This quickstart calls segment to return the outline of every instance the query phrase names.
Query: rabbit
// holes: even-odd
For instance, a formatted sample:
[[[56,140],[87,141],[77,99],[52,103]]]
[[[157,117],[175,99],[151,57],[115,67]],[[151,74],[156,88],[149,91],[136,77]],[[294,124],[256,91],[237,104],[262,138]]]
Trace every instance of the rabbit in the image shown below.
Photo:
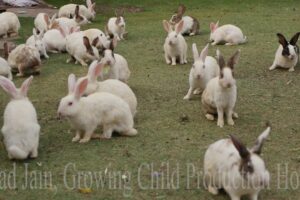
[[[3,76],[7,77],[10,80],[14,79],[13,78],[11,71],[11,68],[8,63],[4,58],[0,57],[0,75]]]
[[[92,40],[92,45],[96,47],[97,49],[102,50],[106,48],[109,48],[110,44],[110,40],[107,37],[101,30],[94,28],[90,29],[88,29],[84,31],[83,30],[84,35],[88,37],[91,42]],[[98,41],[97,42],[97,43],[94,42]],[[98,40],[96,39],[99,38]]]
[[[182,19],[183,23],[183,27],[180,33],[183,35],[187,35],[191,36],[199,34],[200,24],[199,26],[199,21],[195,18],[188,16],[183,16],[183,15],[185,12],[186,8],[184,5],[180,5],[178,8],[177,12],[171,18],[169,22],[174,26],[178,24]]]
[[[212,45],[224,44],[225,42],[225,45],[235,45],[242,44],[247,42],[247,37],[243,35],[243,34],[240,28],[234,25],[229,24],[219,27],[219,20],[216,24],[212,23],[210,24],[210,28],[211,32],[210,35],[210,40],[212,43]]]
[[[205,88],[209,80],[219,75],[219,67],[217,62],[215,58],[208,56],[207,57],[208,53],[209,44],[206,45],[203,49],[200,55],[199,55],[197,47],[195,43],[193,43],[192,46],[193,53],[194,59],[194,63],[190,71],[189,78],[189,83],[190,87],[188,91],[188,92],[184,98],[184,100],[188,100],[192,97],[192,93],[196,94],[200,94]]]
[[[88,84],[88,79],[86,78],[76,81],[75,74],[70,74],[68,80],[69,95],[61,99],[58,109],[58,116],[61,118],[68,118],[72,126],[76,131],[76,136],[71,140],[74,142],[85,143],[95,136],[94,132],[98,126],[103,127],[103,133],[100,138],[110,139],[113,131],[116,131],[123,135],[130,136],[134,136],[138,133],[136,129],[133,128],[134,124],[133,117],[130,111],[130,109],[127,103],[119,97],[109,93],[103,92],[97,92],[85,97],[82,96]],[[83,133],[83,138],[80,137]]]
[[[126,27],[126,25],[124,15],[124,10],[120,10],[122,11],[116,11],[115,13],[116,17],[113,17],[109,19],[106,25],[105,30],[106,34],[110,36],[111,38],[115,38],[116,37],[118,41],[123,40],[124,40],[125,34],[127,34],[125,29]]]
[[[270,134],[271,128],[269,125],[258,138],[255,144],[251,149],[247,149],[240,140],[233,136],[229,139],[222,139],[210,145],[207,150],[204,157],[204,178],[206,187],[210,193],[216,195],[219,193],[219,189],[224,189],[228,194],[232,200],[240,200],[242,196],[248,195],[251,200],[258,200],[259,192],[264,188],[269,186],[270,178],[270,174],[265,165],[264,161],[260,156],[264,142]]]
[[[89,67],[88,73],[86,77],[88,78],[88,84],[87,88],[84,93],[84,95],[89,95],[96,92],[107,92],[115,95],[123,99],[129,105],[132,115],[135,116],[137,107],[137,99],[134,93],[128,85],[118,80],[114,79],[109,79],[104,81],[98,82],[97,79],[100,75],[102,70],[103,70],[104,64],[102,63],[98,63],[97,61],[93,61],[91,65]]]
[[[79,8],[78,4],[75,8],[75,15],[72,19],[65,17],[56,18],[51,27],[51,29],[56,27],[59,23],[59,26],[64,28],[68,30],[70,30],[72,28],[76,28],[78,26],[84,25],[89,23],[91,22],[87,20],[86,17],[83,16],[79,14]]]
[[[86,0],[86,6],[84,5],[78,5],[79,7],[79,14],[85,17],[89,20],[94,20],[96,15],[95,6],[96,8],[96,3],[92,3],[92,1],[90,0]],[[74,11],[77,5],[75,4],[68,4],[63,6],[59,9],[58,16],[61,17],[70,17],[72,18],[75,14],[75,12]]]
[[[300,34],[300,31],[293,36],[289,42],[286,39],[281,33],[277,33],[278,39],[279,37],[279,42],[280,44],[276,52],[274,61],[272,65],[269,69],[269,70],[273,70],[277,67],[280,67],[289,69],[290,72],[292,72],[296,69],[294,69],[298,62],[299,58],[299,48],[297,44],[298,39]]]
[[[21,77],[26,75],[24,74],[39,74],[40,72],[41,62],[40,55],[38,49],[32,46],[24,44],[19,45],[14,49],[11,52],[9,51],[7,43],[4,43],[4,48],[5,54],[9,55],[7,60],[13,71],[18,71],[17,76]]]
[[[35,17],[34,22],[35,28],[38,30],[37,33],[41,32],[45,32],[44,33],[49,30],[55,19],[56,19],[57,15],[55,14],[50,18],[48,14],[44,13],[40,13]]]
[[[38,35],[36,28],[33,28],[33,35],[29,37],[26,41],[26,45],[30,45],[38,49],[39,51],[40,56],[42,56],[46,58],[47,59],[49,59],[49,57],[46,50],[46,45],[45,41],[43,41],[44,32],[42,31],[40,31]]]
[[[0,14],[0,37],[4,37],[4,38],[13,36],[17,36],[21,25],[20,24],[19,20],[16,14],[11,12],[4,12]]]
[[[44,44],[45,43],[47,53],[48,52],[55,53],[59,53],[66,52],[66,37],[67,37],[69,33],[72,33],[76,31],[77,33],[81,27],[71,28],[70,32],[69,32],[63,28],[59,26],[55,29],[48,30],[44,35],[43,40]]]
[[[184,22],[182,21],[178,23],[174,31],[168,21],[164,20],[163,23],[164,28],[168,35],[165,40],[164,47],[165,59],[167,64],[171,64],[174,66],[176,65],[176,61],[179,61],[180,64],[186,64],[187,62],[187,45],[185,40],[183,36],[180,34],[182,30]]]
[[[85,62],[91,62],[94,60],[98,60],[100,59],[98,50],[96,47],[92,46],[88,38],[89,37],[84,36],[83,32],[75,32],[67,37],[66,40],[66,48],[67,52],[72,56],[67,61],[67,63],[69,63],[73,60],[75,60],[75,65],[78,61],[82,66],[87,66],[89,65]]]
[[[4,142],[8,155],[8,159],[17,159],[22,160],[28,158],[37,158],[38,154],[39,136],[40,130],[40,126],[38,122],[37,117],[36,111],[34,107],[28,98],[27,95],[28,90],[34,76],[31,76],[23,82],[21,87],[17,89],[12,81],[0,75],[0,86],[11,96],[11,100],[7,105],[4,112],[4,121],[3,126],[1,130],[4,138]]]
[[[216,113],[218,117],[217,124],[221,129],[224,125],[224,112],[227,118],[227,123],[230,125],[234,125],[234,121],[231,117],[238,118],[238,114],[234,112],[234,109],[237,97],[237,91],[236,82],[234,78],[233,71],[234,67],[237,63],[239,59],[240,55],[240,50],[236,51],[235,53],[229,60],[226,65],[224,59],[219,50],[217,50],[217,54],[218,62],[220,69],[220,75],[212,79],[208,82],[204,91],[202,94],[202,103],[206,118],[209,120],[214,120],[214,116]]]
[[[117,39],[115,38],[111,41],[110,46],[110,48],[104,50],[103,54],[103,58],[99,61],[104,64],[109,66],[108,70],[105,69],[101,71],[100,78],[101,80],[112,79],[117,79],[125,83],[127,83],[131,73],[128,67],[128,64],[126,59],[122,56],[113,52],[117,44]]]

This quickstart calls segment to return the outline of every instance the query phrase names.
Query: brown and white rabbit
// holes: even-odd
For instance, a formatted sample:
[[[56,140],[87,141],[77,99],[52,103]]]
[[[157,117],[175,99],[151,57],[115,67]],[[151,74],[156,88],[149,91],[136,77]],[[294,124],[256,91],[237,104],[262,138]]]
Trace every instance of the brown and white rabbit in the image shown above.
[[[183,16],[186,10],[186,8],[185,6],[181,4],[178,8],[177,12],[171,18],[169,22],[174,26],[178,25],[178,24],[182,19],[183,23],[183,27],[181,31],[182,36],[183,35],[187,35],[191,36],[195,35],[199,33],[200,26],[199,22],[196,18],[188,16]]]
[[[96,14],[95,7],[96,7],[96,3],[92,3],[92,1],[90,0],[86,0],[86,6],[84,5],[78,5],[79,7],[79,14],[86,17],[88,20],[92,20],[95,18]],[[58,16],[61,17],[66,17],[71,18],[76,15],[74,11],[77,5],[75,4],[68,4],[63,6],[59,9]]]
[[[117,38],[118,41],[123,40],[126,33],[126,30],[125,32],[126,25],[124,15],[124,11],[123,9],[120,11],[118,10],[115,12],[116,16],[109,19],[105,28],[105,30],[106,34],[110,36],[112,38]]]
[[[274,61],[272,65],[269,69],[269,70],[273,70],[277,67],[285,68],[289,69],[290,72],[294,71],[294,68],[297,64],[299,60],[299,48],[297,44],[298,39],[300,34],[300,31],[293,36],[289,42],[286,39],[281,33],[277,33],[277,37],[279,38],[279,42],[280,44],[276,52]]]
[[[248,149],[240,140],[233,136],[229,139],[222,139],[210,145],[207,150],[204,157],[204,178],[206,186],[209,192],[215,195],[218,195],[220,189],[224,189],[228,194],[232,200],[239,200],[244,196],[249,196],[251,200],[258,200],[258,196],[260,191],[269,185],[270,179],[270,174],[266,167],[264,160],[260,156],[264,142],[269,135],[271,128],[268,124],[267,129],[258,137],[255,144],[252,148]]]

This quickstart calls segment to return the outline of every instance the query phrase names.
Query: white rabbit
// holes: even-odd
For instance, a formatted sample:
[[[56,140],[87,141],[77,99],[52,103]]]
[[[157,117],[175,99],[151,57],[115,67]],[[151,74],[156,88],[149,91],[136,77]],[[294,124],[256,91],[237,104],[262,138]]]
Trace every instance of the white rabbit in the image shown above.
[[[206,186],[209,192],[217,196],[219,189],[224,189],[228,194],[232,200],[240,200],[242,196],[249,196],[251,200],[258,200],[258,195],[261,190],[269,185],[270,175],[263,160],[260,156],[263,144],[270,132],[271,129],[269,125],[266,130],[259,136],[254,147],[248,149],[235,137],[231,135],[231,139],[222,139],[210,145],[205,153],[204,162],[204,174]]]
[[[72,56],[67,61],[67,63],[72,62],[70,61],[75,60],[75,63],[79,62],[82,66],[87,66],[89,65],[85,62],[91,62],[94,60],[98,60],[100,59],[98,50],[96,47],[92,46],[89,40],[86,36],[84,36],[83,32],[76,32],[69,35],[66,39],[66,48],[67,52]]]
[[[133,116],[136,114],[137,104],[137,99],[134,93],[128,85],[118,80],[114,79],[110,79],[100,82],[97,81],[97,79],[100,75],[102,70],[103,70],[104,64],[93,61],[89,68],[87,76],[88,78],[88,84],[87,88],[84,93],[85,95],[89,95],[96,92],[107,92],[115,95],[123,99],[129,105],[131,112]]]
[[[179,61],[180,64],[186,64],[187,62],[187,45],[185,40],[183,36],[180,34],[182,30],[183,26],[183,21],[179,22],[175,29],[175,30],[176,31],[172,30],[172,26],[165,20],[164,19],[163,24],[164,28],[167,33],[168,31],[168,35],[165,40],[164,47],[165,59],[167,64],[169,64],[176,65],[176,61]]]
[[[14,79],[13,78],[11,71],[11,68],[8,63],[4,58],[0,57],[0,75],[3,76],[7,77],[10,80]]]
[[[174,26],[178,24],[182,19],[183,23],[183,27],[180,33],[183,35],[187,34],[190,36],[192,36],[198,34],[199,32],[200,27],[199,22],[196,18],[188,16],[183,16],[183,15],[185,12],[186,8],[184,5],[180,5],[178,8],[177,12],[171,18],[169,22]]]
[[[16,75],[19,76],[23,76],[26,74],[33,74],[40,73],[41,62],[40,55],[38,49],[34,47],[29,45],[23,44],[18,45],[17,47],[10,52],[9,51],[7,43],[5,43],[4,46],[5,51],[8,56],[7,60],[13,71],[15,71],[13,70],[20,72]]]
[[[18,18],[17,15],[11,12],[4,12],[0,14],[0,37],[4,37],[17,36],[20,28],[20,23]]]
[[[128,67],[128,63],[124,57],[118,54],[114,53],[114,48],[116,47],[117,43],[117,39],[115,38],[111,41],[110,46],[110,48],[104,50],[104,55],[102,59],[101,58],[101,63],[108,65],[108,69],[107,71],[105,67],[102,71],[100,77],[101,80],[112,79],[117,79],[123,82],[127,83],[131,73]]]
[[[233,117],[237,118],[238,117],[236,113],[234,113],[234,109],[237,97],[237,91],[236,82],[234,78],[233,73],[234,66],[238,61],[240,54],[240,50],[237,51],[229,60],[227,64],[225,64],[225,60],[218,50],[217,51],[218,62],[220,69],[220,75],[212,79],[208,82],[206,87],[202,95],[202,103],[206,118],[209,120],[214,120],[214,115],[217,114],[218,118],[217,124],[220,128],[224,126],[224,114],[226,114],[227,120],[228,125],[234,125]]]
[[[124,10],[120,10],[122,11],[117,11],[115,12],[116,16],[109,19],[105,28],[106,34],[111,36],[111,38],[112,38],[116,37],[118,41],[123,40],[126,33],[125,29],[126,27],[126,25],[124,15]]]
[[[40,56],[43,56],[48,59],[50,57],[47,54],[46,48],[46,44],[45,41],[43,41],[44,32],[42,31],[39,32],[39,34],[37,33],[36,28],[33,28],[33,35],[29,37],[26,41],[26,45],[30,45],[38,49],[38,50],[40,54]]]
[[[92,1],[90,0],[86,0],[86,5],[88,6],[83,5],[79,5],[79,11],[80,15],[85,16],[88,20],[92,20],[95,18],[96,14],[95,9],[96,3],[92,3]],[[75,14],[75,12],[74,11],[77,5],[75,4],[68,4],[63,6],[59,9],[58,16],[61,17],[70,17],[72,18]]]
[[[13,82],[6,78],[0,75],[0,85],[12,98],[5,108],[4,115],[4,121],[3,126],[1,130],[4,137],[4,142],[8,155],[9,159],[25,159],[29,157],[34,158],[38,156],[39,135],[40,129],[40,125],[38,124],[36,111],[34,107],[30,101],[27,96],[28,89],[31,82],[33,78],[33,76],[30,77],[22,83],[22,85],[18,90],[15,86]]]
[[[86,97],[81,97],[83,94],[88,84],[88,80],[87,77],[76,82],[74,74],[71,74],[68,79],[69,94],[65,97],[61,99],[58,110],[58,116],[68,118],[72,126],[76,131],[76,135],[72,141],[75,142],[86,143],[95,135],[94,132],[98,126],[103,127],[103,133],[101,138],[110,139],[113,131],[116,131],[123,135],[129,136],[133,136],[137,134],[137,130],[133,128],[134,124],[133,117],[130,111],[130,109],[127,103],[119,97],[109,93],[101,92],[97,92]],[[81,139],[81,134],[84,137]]]
[[[96,47],[98,49],[102,49],[109,48],[110,44],[110,40],[107,37],[101,30],[94,28],[90,29],[88,29],[84,31],[83,30],[84,35],[88,37],[90,42],[91,41],[92,41],[92,45]],[[98,40],[96,39],[99,38]]]
[[[235,45],[242,44],[247,42],[247,40],[246,36],[244,36],[240,28],[234,25],[229,24],[219,27],[219,20],[216,24],[212,23],[210,25],[210,29],[211,31],[210,36],[210,40],[212,43],[212,45],[223,44],[225,43],[225,45]]]
[[[57,24],[59,24],[59,26],[64,28],[65,29],[70,30],[72,28],[76,28],[78,26],[84,25],[88,23],[90,23],[85,17],[79,14],[79,8],[78,4],[75,8],[75,16],[72,18],[71,19],[66,17],[62,17],[55,19],[51,27],[52,28],[56,28]]]
[[[43,41],[45,44],[47,52],[55,53],[66,52],[66,38],[69,32],[61,27],[59,25],[58,28],[49,30],[44,34]],[[71,33],[74,30],[78,31],[79,28],[71,28]]]
[[[189,83],[190,87],[188,91],[188,92],[184,98],[185,100],[189,100],[192,96],[192,93],[196,94],[200,94],[205,88],[208,82],[209,81],[213,78],[219,75],[219,67],[217,62],[215,58],[208,56],[207,57],[208,53],[209,44],[206,45],[203,49],[200,55],[199,55],[197,47],[195,43],[193,43],[192,47],[194,59],[194,63],[190,71],[189,78]]]
[[[51,20],[48,14],[44,13],[39,13],[36,17],[34,21],[35,28],[39,31],[37,32],[44,32],[44,33],[49,30],[56,17],[56,14],[54,14],[51,18]]]
[[[279,42],[280,44],[276,52],[274,61],[272,65],[269,69],[270,70],[274,70],[276,67],[280,67],[289,69],[290,73],[294,71],[294,68],[297,64],[299,60],[299,48],[297,44],[298,39],[300,34],[300,31],[293,36],[289,42],[286,39],[281,33],[277,33],[278,39],[279,37]]]

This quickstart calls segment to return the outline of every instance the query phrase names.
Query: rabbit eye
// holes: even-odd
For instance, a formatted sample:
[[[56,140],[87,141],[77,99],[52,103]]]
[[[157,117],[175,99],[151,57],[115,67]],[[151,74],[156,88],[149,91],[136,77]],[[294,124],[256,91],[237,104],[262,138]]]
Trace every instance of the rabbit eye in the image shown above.
[[[102,32],[100,35],[101,36],[103,36]]]
[[[69,102],[68,105],[68,106],[72,106],[73,104],[73,102]]]
[[[177,38],[177,35],[175,35],[175,38]]]
[[[203,68],[205,68],[205,65],[203,65]]]

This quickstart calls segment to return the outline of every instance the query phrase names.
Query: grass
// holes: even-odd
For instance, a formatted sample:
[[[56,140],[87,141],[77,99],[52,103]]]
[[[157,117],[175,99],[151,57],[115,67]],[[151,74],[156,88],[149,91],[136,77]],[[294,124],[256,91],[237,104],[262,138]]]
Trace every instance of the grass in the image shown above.
[[[65,63],[67,55],[50,55],[50,60],[44,60],[41,75],[34,78],[29,96],[37,110],[41,128],[39,155],[37,159],[16,163],[17,183],[18,189],[13,190],[0,188],[0,199],[154,199],[214,199],[219,200],[230,199],[225,195],[213,196],[204,189],[201,183],[199,187],[195,176],[189,179],[192,174],[192,163],[196,174],[202,172],[204,153],[208,145],[219,139],[228,137],[229,134],[235,134],[249,145],[253,144],[256,138],[263,131],[265,121],[270,120],[273,126],[271,138],[264,147],[263,157],[272,176],[270,189],[260,192],[260,199],[281,199],[290,200],[299,198],[299,188],[291,188],[291,172],[299,174],[293,181],[299,180],[300,169],[299,144],[300,120],[299,66],[293,74],[281,69],[270,72],[267,69],[272,63],[278,43],[275,33],[281,32],[290,38],[300,27],[299,0],[278,0],[274,1],[260,0],[247,1],[237,0],[200,1],[192,0],[184,2],[187,7],[187,13],[200,19],[202,35],[186,38],[189,48],[188,53],[189,65],[172,67],[165,64],[163,56],[162,46],[166,35],[162,27],[162,19],[168,19],[180,2],[176,1],[141,1],[133,0],[121,1],[97,1],[97,5],[104,5],[114,8],[126,5],[142,6],[146,12],[136,13],[126,13],[127,27],[129,38],[118,45],[116,51],[127,58],[132,73],[129,83],[138,98],[138,113],[135,120],[139,134],[136,138],[116,137],[108,141],[92,141],[84,145],[71,143],[72,134],[67,121],[56,121],[56,111],[59,100],[67,93],[67,77],[70,72],[80,76],[85,75],[87,70],[79,66]],[[240,61],[235,70],[238,88],[238,98],[236,109],[240,116],[234,127],[226,126],[222,129],[217,127],[215,122],[207,121],[202,112],[199,96],[188,102],[181,100],[188,90],[188,76],[192,61],[191,43],[196,42],[200,49],[205,45],[209,37],[209,22],[220,20],[221,24],[231,23],[239,25],[249,40],[247,44],[236,47],[220,46],[221,51],[227,58],[239,47],[242,52]],[[126,173],[130,180],[124,185],[124,180],[114,188],[109,186],[113,181],[107,177],[103,190],[93,185],[91,193],[84,194],[75,189],[68,188],[63,179],[71,186],[73,176],[81,172],[104,172],[106,168],[109,174],[116,173],[116,178]],[[31,181],[35,189],[21,188],[25,180],[25,162],[33,178],[36,172],[52,172],[52,185],[42,185],[41,189]],[[169,174],[179,167],[179,189],[168,189],[166,182],[168,167],[162,162],[169,163]],[[4,145],[0,142],[0,171],[9,171],[13,169],[14,163],[8,160]],[[20,33],[23,38],[17,42],[23,42],[32,32],[33,18],[21,18],[22,29]],[[112,15],[108,12],[104,14],[98,14],[95,22],[83,28],[96,27],[103,30],[105,21]],[[153,173],[160,172],[159,179],[166,185],[158,185],[158,189],[150,185],[152,172],[148,165],[153,164]],[[9,99],[4,92],[0,92],[0,110],[2,113]],[[282,189],[286,179],[280,176],[286,173],[283,168],[287,163],[289,189]],[[49,0],[48,2],[58,6],[70,2],[65,0]],[[69,169],[64,177],[64,168],[69,163],[76,164],[76,170]],[[14,80],[18,86],[25,79],[15,78]],[[183,122],[179,119],[186,114],[190,120]],[[210,47],[209,54],[214,56],[216,48]],[[3,176],[0,172],[0,186],[5,182]],[[145,185],[150,187],[145,190]],[[139,176],[142,182],[138,182]]]

